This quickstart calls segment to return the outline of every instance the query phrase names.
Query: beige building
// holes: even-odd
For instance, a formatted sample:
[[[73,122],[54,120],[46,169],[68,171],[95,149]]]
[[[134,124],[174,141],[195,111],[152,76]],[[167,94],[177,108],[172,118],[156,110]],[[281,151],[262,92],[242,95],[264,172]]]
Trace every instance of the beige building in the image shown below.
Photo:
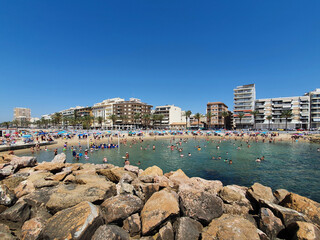
[[[31,109],[29,108],[21,108],[18,107],[14,108],[14,120],[15,120],[19,121],[20,124],[24,122],[30,122],[31,120]]]
[[[94,104],[94,105],[92,108],[92,113],[94,117],[95,118],[102,117],[103,119],[102,127],[105,128],[111,128],[112,126],[112,122],[110,119],[110,117],[113,113],[113,108],[114,104],[122,102],[126,101],[125,100],[121,98],[113,98],[111,99],[107,99],[99,103]],[[95,122],[95,127],[99,127],[98,122]]]
[[[319,129],[320,127],[320,88],[317,88],[317,89],[306,94],[304,95],[310,96],[310,128],[315,128]]]
[[[282,115],[285,110],[291,110],[292,114],[292,117],[288,119],[287,126],[288,129],[300,129],[298,128],[309,129],[310,101],[310,96],[300,96],[296,97],[285,97],[264,99],[260,99],[256,100],[255,109],[259,113],[256,117],[256,129],[269,129],[269,123],[268,116],[272,117],[270,120],[270,129],[284,129],[286,125],[286,119]]]

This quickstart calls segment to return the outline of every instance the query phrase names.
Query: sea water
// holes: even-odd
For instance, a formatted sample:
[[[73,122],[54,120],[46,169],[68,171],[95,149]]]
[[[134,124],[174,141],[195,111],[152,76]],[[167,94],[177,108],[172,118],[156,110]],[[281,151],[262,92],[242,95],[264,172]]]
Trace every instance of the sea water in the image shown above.
[[[178,138],[175,141],[169,140],[146,140],[130,146],[131,141],[128,141],[127,146],[121,145],[120,148],[94,150],[88,153],[89,158],[87,159],[83,156],[77,161],[72,157],[72,153],[70,149],[65,152],[67,156],[67,162],[72,163],[94,163],[103,164],[103,157],[107,157],[109,163],[119,166],[124,166],[124,157],[127,151],[130,156],[130,164],[138,166],[138,162],[142,162],[139,167],[143,169],[155,165],[159,166],[164,172],[174,171],[181,168],[189,177],[199,177],[210,180],[221,180],[224,185],[234,184],[246,186],[251,186],[253,183],[258,182],[266,186],[270,186],[273,190],[283,188],[320,202],[320,152],[316,152],[319,145],[311,143],[299,142],[280,142],[274,143],[250,142],[251,147],[249,149],[245,141],[240,141],[230,140],[219,142],[216,139],[214,142],[203,139],[189,139],[180,146],[183,150],[181,153],[176,150],[171,150],[169,146],[176,145]],[[50,150],[46,151],[42,150],[34,154],[39,162],[52,160],[54,156],[54,152]],[[260,162],[256,162],[256,158],[260,158],[264,156],[265,160]],[[87,146],[82,146],[82,154]],[[202,148],[198,151],[198,144]],[[62,148],[60,148],[58,153],[62,152]],[[217,160],[220,155],[222,160]],[[153,144],[156,149],[152,150]],[[229,164],[230,158],[233,163]],[[189,152],[192,156],[187,156]],[[215,159],[211,159],[214,155]]]

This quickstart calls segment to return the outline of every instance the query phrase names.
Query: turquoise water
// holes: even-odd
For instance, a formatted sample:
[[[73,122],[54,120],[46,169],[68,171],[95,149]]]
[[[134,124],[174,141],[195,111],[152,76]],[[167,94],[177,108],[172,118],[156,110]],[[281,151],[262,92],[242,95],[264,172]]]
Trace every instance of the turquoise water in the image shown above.
[[[121,145],[120,149],[102,149],[89,153],[89,159],[81,158],[79,162],[86,163],[102,163],[103,157],[107,157],[109,163],[123,167],[124,161],[123,156],[129,151],[131,164],[136,165],[141,162],[140,168],[144,169],[151,166],[156,165],[163,169],[164,172],[174,171],[180,168],[190,177],[199,177],[212,180],[221,180],[224,185],[233,184],[251,186],[254,182],[258,182],[264,185],[269,186],[274,190],[281,188],[303,195],[316,201],[320,202],[320,152],[317,152],[318,145],[310,143],[302,143],[280,142],[275,144],[271,143],[254,142],[250,142],[251,147],[249,149],[244,141],[236,141],[208,142],[204,139],[199,140],[189,139],[186,143],[182,142],[183,152],[184,156],[180,158],[180,153],[176,150],[172,151],[168,146],[177,143],[169,140],[151,140],[135,144],[130,148],[130,141],[127,146]],[[41,151],[35,154],[39,162],[52,160],[54,156],[53,151]],[[66,151],[67,158],[67,162],[73,163],[78,161],[73,159],[71,151]],[[261,157],[265,155],[265,160],[259,163],[255,161],[257,157]],[[232,159],[233,164],[228,164],[224,159]],[[201,151],[197,150],[196,145],[201,145]],[[240,151],[236,148],[242,144]],[[157,150],[151,149],[154,144]],[[222,160],[217,160],[218,156],[221,156]],[[221,149],[216,149],[218,144]],[[62,150],[63,149],[59,149],[59,154]],[[216,159],[212,160],[213,155]],[[191,152],[191,156],[187,155]]]

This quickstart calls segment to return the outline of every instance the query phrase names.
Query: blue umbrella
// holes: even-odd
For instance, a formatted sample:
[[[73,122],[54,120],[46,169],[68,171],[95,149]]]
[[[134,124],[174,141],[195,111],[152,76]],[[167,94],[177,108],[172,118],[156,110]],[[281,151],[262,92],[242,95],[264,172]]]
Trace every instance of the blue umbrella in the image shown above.
[[[21,137],[26,138],[31,138],[33,136],[31,135],[24,135]]]
[[[58,134],[63,134],[67,132],[65,131],[62,131],[58,132]]]

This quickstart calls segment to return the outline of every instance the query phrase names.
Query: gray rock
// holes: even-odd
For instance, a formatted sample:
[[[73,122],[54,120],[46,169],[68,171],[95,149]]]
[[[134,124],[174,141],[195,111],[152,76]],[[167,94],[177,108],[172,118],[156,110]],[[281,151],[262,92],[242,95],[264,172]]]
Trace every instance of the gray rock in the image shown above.
[[[159,233],[157,233],[154,237],[155,240],[174,240],[174,234],[172,225],[169,221],[166,225],[161,228],[160,227]]]
[[[125,229],[128,233],[129,231],[130,236],[132,237],[140,234],[141,230],[141,221],[140,217],[138,213],[132,215],[123,221],[123,229]]]
[[[262,208],[260,209],[259,218],[259,228],[265,233],[266,233],[269,238],[272,239],[276,238],[279,232],[285,228],[282,223],[282,222],[279,218],[275,217],[273,213],[270,209],[266,208]]]
[[[138,179],[137,179],[132,182],[132,186],[134,187],[134,191],[137,196],[145,202],[151,197],[153,193],[158,192],[160,187],[158,183],[144,183],[142,182]]]
[[[56,155],[52,161],[50,162],[59,163],[65,163],[66,161],[66,157],[65,153],[61,153],[57,155]]]
[[[7,225],[0,223],[0,239],[3,240],[13,240],[18,239],[12,235],[10,229]]]
[[[131,195],[119,195],[106,199],[100,206],[106,223],[110,223],[116,221],[123,220],[135,213],[141,211],[142,207],[143,207],[143,203],[141,199],[135,196]]]
[[[0,170],[0,178],[4,178],[12,174],[13,174],[14,170],[14,167],[12,165],[8,165],[6,166],[1,169]]]
[[[0,204],[3,205],[8,206],[14,203],[15,199],[16,199],[15,194],[11,191],[10,191],[6,185],[1,184],[0,187]]]
[[[37,160],[36,157],[32,157],[26,156],[20,157],[14,156],[10,163],[14,168],[16,170],[17,170],[21,168],[29,167],[33,167],[37,164]]]
[[[115,225],[102,225],[104,226],[100,226],[95,232],[92,238],[92,240],[107,240],[105,239],[112,240],[130,240],[130,236],[129,235],[126,231],[119,227]]]
[[[175,231],[176,234],[175,237],[176,240],[183,240],[187,239],[194,240],[198,240],[203,227],[201,223],[188,217],[182,217],[180,218],[179,218],[174,222],[173,227]]]
[[[219,197],[214,194],[209,194],[211,193],[201,191],[201,189],[193,188],[186,186],[184,187],[180,186],[179,191],[180,207],[184,216],[190,217],[204,224],[209,224],[212,219],[220,217],[224,211],[224,206],[223,201]]]
[[[25,201],[21,200],[17,202],[17,203],[0,214],[0,218],[6,220],[14,222],[19,222],[23,223],[25,221],[29,219],[30,215],[30,207]]]

